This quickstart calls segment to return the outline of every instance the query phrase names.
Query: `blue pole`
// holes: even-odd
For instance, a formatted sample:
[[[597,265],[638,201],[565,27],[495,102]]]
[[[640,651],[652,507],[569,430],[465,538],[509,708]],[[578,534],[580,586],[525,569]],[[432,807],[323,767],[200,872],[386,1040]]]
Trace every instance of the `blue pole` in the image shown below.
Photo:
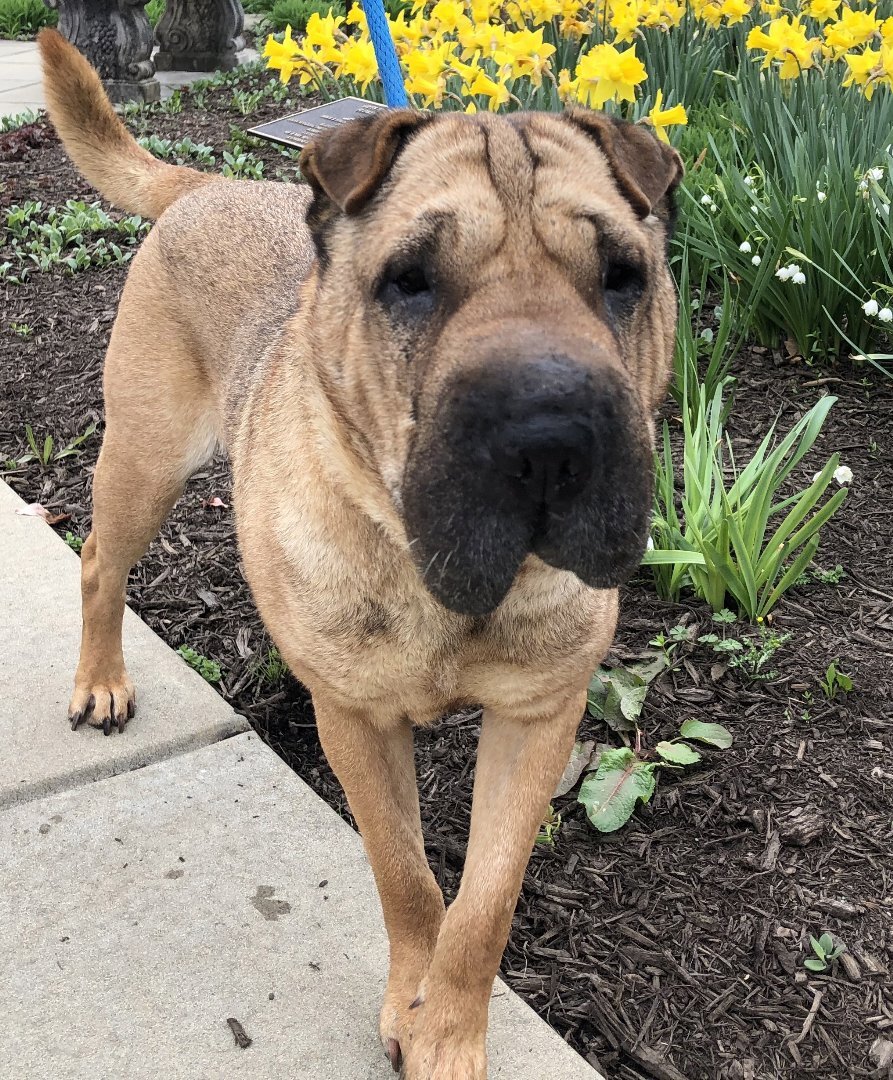
[[[404,108],[409,106],[400,66],[395,47],[385,13],[383,0],[361,0],[361,4],[367,19],[368,28],[384,90],[386,104],[393,108]]]

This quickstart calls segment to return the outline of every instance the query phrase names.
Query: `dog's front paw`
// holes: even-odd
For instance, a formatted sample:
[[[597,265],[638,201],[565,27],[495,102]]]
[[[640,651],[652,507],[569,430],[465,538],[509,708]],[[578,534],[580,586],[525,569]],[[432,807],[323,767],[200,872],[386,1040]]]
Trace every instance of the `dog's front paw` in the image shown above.
[[[438,1035],[416,1028],[406,1048],[403,1075],[404,1080],[486,1080],[487,1066],[484,1036],[473,1038],[458,1034]]]
[[[101,677],[84,676],[79,671],[75,681],[75,689],[69,705],[68,718],[72,730],[76,730],[80,723],[86,720],[90,725],[103,729],[104,734],[108,736],[114,728],[123,733],[126,722],[134,716],[136,700],[135,688],[123,666],[119,670]]]
[[[408,1046],[414,1022],[415,994],[419,984],[419,977],[411,974],[402,978],[395,972],[391,973],[380,1015],[380,1035],[382,1044],[395,1072],[399,1072],[403,1064],[404,1047]]]

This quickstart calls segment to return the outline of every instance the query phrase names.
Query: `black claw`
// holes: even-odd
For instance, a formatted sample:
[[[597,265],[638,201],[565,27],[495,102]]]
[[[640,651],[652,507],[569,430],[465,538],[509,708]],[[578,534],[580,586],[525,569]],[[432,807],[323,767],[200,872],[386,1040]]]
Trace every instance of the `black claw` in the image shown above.
[[[415,1010],[423,1004],[423,999],[420,995],[414,999],[414,1000],[409,1006],[409,1010]]]
[[[402,1066],[402,1052],[399,1042],[392,1037],[387,1040],[387,1052],[392,1068],[395,1073],[399,1072]]]
[[[124,714],[120,714],[117,719],[117,727],[119,733],[123,734],[125,728],[126,718]]]
[[[127,721],[133,718],[135,714],[135,700],[129,698],[127,705]]]
[[[103,722],[103,732],[105,736],[109,736],[111,733],[111,721],[110,717],[106,717]]]
[[[70,726],[72,731],[76,731],[81,722],[83,721],[84,715],[83,711],[77,711],[72,714],[69,717]]]

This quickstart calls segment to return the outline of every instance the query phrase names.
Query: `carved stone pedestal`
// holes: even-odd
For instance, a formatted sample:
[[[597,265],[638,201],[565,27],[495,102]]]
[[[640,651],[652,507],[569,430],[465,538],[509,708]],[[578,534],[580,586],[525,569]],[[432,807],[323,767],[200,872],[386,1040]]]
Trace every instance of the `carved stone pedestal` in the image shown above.
[[[237,66],[237,52],[241,45],[240,39],[244,26],[244,15],[240,0],[167,0],[165,12],[156,29],[159,50],[154,60],[158,71],[175,70],[198,71],[231,70]]]
[[[160,85],[155,78],[155,66],[151,57],[154,41],[153,32],[144,9],[148,0],[46,0],[47,4],[59,10],[58,31],[87,57],[100,74],[111,100],[117,102],[136,100],[150,102],[160,100]]]

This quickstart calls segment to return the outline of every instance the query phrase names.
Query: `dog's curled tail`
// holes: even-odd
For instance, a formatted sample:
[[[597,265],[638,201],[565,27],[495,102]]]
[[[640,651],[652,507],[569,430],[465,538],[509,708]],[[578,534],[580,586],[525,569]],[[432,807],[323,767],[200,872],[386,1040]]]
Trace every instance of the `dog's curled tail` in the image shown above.
[[[152,219],[159,217],[172,203],[190,191],[216,178],[192,169],[161,162],[140,146],[127,130],[113,109],[97,73],[83,55],[54,29],[43,29],[37,37],[42,61],[45,93],[49,115],[69,155],[81,174],[111,202],[124,210]]]

